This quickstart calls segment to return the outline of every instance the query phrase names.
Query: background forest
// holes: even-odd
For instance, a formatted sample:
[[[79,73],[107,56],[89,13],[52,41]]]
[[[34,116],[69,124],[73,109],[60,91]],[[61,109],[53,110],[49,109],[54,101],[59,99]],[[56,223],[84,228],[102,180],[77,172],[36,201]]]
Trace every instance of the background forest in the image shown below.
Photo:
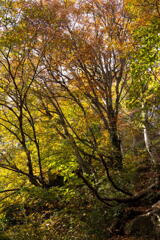
[[[127,239],[160,239],[160,178],[160,27],[160,4],[158,0],[45,0],[38,1],[23,0],[0,0],[0,235],[1,240],[86,240]]]

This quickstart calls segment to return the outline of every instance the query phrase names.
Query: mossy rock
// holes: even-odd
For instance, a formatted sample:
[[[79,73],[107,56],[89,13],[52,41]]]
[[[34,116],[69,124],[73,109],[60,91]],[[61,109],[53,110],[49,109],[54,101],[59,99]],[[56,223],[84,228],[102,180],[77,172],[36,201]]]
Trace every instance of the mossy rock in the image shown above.
[[[156,240],[154,239],[159,240],[160,238],[160,210],[155,208],[151,211],[147,213],[136,217],[131,221],[125,224],[125,234],[133,236],[141,237],[145,237],[145,239]]]
[[[125,231],[127,235],[142,236],[147,236],[154,237],[155,232],[154,231],[154,225],[150,217],[151,216],[144,215],[140,215],[142,216],[139,216],[132,220],[130,223],[126,224]]]

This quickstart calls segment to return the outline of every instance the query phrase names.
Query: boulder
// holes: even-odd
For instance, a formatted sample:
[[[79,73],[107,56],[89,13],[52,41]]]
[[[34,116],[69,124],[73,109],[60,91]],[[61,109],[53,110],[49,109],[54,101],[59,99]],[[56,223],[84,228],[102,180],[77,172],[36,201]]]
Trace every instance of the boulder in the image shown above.
[[[151,240],[160,240],[160,201],[159,201],[155,204],[154,204],[150,210],[144,214],[136,217],[132,220],[130,222],[126,223],[125,230],[125,234],[140,237],[145,237]]]

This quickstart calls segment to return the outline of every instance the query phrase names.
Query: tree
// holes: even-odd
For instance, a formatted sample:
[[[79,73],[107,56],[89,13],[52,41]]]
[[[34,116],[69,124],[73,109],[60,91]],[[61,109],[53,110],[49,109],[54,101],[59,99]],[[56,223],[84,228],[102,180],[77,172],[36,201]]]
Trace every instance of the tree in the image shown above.
[[[62,169],[71,175],[76,174],[98,199],[106,205],[127,203],[141,205],[140,200],[157,187],[155,183],[140,192],[132,191],[134,183],[127,186],[127,180],[130,176],[130,162],[133,156],[126,157],[131,148],[126,144],[125,139],[121,137],[126,121],[123,114],[127,104],[133,109],[140,108],[140,117],[146,117],[151,110],[150,104],[146,104],[153,88],[151,81],[155,77],[155,83],[158,79],[157,68],[153,63],[158,57],[157,52],[158,38],[153,40],[157,33],[153,25],[146,30],[143,24],[137,32],[134,27],[136,22],[126,11],[124,5],[119,1],[89,1],[55,1],[48,3],[27,2],[22,5],[22,11],[19,19],[15,26],[2,30],[3,37],[1,55],[1,91],[0,100],[1,108],[0,123],[2,130],[2,143],[7,139],[10,148],[2,154],[3,162],[0,166],[8,170],[13,171],[26,177],[31,184],[46,189],[53,186],[48,183],[47,174],[53,168]],[[7,35],[12,33],[12,39],[6,40]],[[150,76],[150,67],[154,72]],[[10,150],[14,151],[10,157],[9,153]],[[143,124],[147,121],[136,121]],[[128,176],[124,179],[125,170]],[[154,94],[156,98],[158,90]],[[121,149],[127,145],[127,149]],[[140,104],[145,103],[145,107]],[[17,155],[21,156],[20,160]]]

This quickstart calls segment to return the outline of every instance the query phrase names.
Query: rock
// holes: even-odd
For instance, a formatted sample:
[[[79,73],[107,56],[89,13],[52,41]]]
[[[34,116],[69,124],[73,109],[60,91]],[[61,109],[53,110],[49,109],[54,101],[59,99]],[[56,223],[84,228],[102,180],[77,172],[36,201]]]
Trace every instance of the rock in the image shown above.
[[[154,237],[154,225],[152,221],[150,216],[146,215],[141,215],[137,217],[133,219],[133,220],[126,224],[125,228],[125,232],[127,235],[142,236],[147,236]]]
[[[152,208],[146,213],[142,215],[140,215],[136,217],[132,220],[126,224],[125,229],[125,234],[140,237],[146,237],[150,239],[151,240],[160,240],[160,201],[158,202],[152,206]]]

